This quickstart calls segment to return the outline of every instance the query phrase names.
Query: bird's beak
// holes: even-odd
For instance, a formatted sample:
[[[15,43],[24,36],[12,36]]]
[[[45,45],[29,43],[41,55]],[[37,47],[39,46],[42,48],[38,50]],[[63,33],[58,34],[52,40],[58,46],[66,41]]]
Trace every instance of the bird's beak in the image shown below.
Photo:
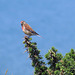
[[[23,26],[22,22],[21,25],[22,26]]]

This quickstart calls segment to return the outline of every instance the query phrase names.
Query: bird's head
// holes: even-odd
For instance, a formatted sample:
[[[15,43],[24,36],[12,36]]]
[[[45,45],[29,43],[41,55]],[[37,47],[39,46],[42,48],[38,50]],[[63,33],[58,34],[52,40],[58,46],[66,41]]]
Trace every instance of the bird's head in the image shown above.
[[[27,23],[24,21],[19,22],[21,23],[21,27],[24,23],[25,24]]]

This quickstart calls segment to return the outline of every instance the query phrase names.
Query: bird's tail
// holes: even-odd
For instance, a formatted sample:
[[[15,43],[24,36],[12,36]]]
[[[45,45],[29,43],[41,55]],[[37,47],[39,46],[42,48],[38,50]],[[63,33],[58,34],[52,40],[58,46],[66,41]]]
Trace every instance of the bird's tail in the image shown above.
[[[43,38],[43,37],[39,35],[39,34],[35,32],[36,35],[42,38]]]
[[[42,38],[44,38],[42,36],[38,35],[36,36],[38,36]]]

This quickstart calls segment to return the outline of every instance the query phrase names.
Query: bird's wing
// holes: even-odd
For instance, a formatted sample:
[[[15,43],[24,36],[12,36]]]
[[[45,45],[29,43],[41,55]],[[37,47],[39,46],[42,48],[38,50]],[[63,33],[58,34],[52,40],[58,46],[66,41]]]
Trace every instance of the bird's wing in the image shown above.
[[[23,25],[25,26],[25,30],[26,29],[34,34],[39,35],[39,34],[34,31],[28,24]]]
[[[25,26],[25,29],[29,30],[34,31],[28,24],[23,25]]]

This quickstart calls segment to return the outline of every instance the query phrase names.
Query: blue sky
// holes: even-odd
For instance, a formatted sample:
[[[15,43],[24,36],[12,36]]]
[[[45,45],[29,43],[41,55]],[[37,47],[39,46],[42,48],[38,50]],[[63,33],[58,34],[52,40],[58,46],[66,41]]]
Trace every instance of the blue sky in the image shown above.
[[[38,50],[39,48],[41,51],[41,55],[43,55],[44,56],[53,45],[57,50],[58,48],[58,52],[63,54],[64,55],[68,52],[69,52],[71,48],[75,49],[75,0],[55,0],[57,1],[49,0],[13,0],[0,0],[0,75],[4,75],[5,71],[8,69],[8,75],[33,75],[34,71],[34,70],[31,65],[31,61],[28,57],[28,55],[27,53],[23,54],[24,50],[24,45],[22,43],[24,35],[24,34],[21,29],[20,21],[23,20],[27,22],[31,27],[43,37],[45,38],[43,39],[36,36],[34,36],[32,37],[34,42],[37,42],[38,46]]]

